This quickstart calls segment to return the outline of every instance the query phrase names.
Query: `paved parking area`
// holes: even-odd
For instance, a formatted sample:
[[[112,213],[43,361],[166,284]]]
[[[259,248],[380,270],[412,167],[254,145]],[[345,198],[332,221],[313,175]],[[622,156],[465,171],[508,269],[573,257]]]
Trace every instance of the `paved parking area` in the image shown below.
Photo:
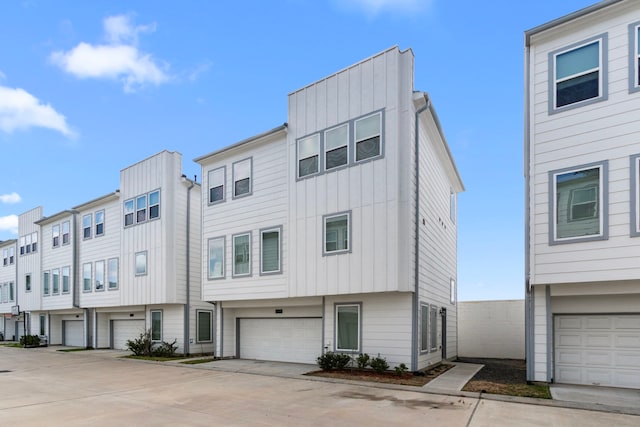
[[[197,426],[201,425],[258,426],[274,425],[319,426],[327,425],[338,426],[359,425],[378,426],[401,425],[464,426],[516,426],[565,425],[600,426],[604,424],[620,426],[640,426],[640,417],[609,413],[481,400],[473,398],[445,396],[420,392],[363,386],[298,378],[286,378],[199,368],[195,366],[153,363],[117,358],[118,353],[103,353],[99,351],[63,353],[46,349],[26,349],[0,347],[0,389],[0,425],[41,426],[147,426]]]

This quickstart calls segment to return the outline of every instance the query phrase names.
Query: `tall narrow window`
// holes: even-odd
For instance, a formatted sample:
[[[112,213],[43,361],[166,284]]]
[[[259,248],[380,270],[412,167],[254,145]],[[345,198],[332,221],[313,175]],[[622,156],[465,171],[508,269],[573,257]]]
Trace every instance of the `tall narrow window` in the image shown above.
[[[25,236],[21,236],[19,239],[19,252],[21,256],[24,255],[25,255]]]
[[[146,275],[147,273],[147,252],[140,252],[135,254],[135,272],[136,276]]]
[[[134,201],[135,200],[131,199],[130,200],[126,200],[124,203],[124,227],[128,226],[133,225],[134,221]]]
[[[377,113],[370,116],[356,120],[355,123],[355,160],[356,162],[380,156],[382,152],[381,135],[381,113]]]
[[[95,214],[95,236],[102,236],[104,233],[104,214],[105,216],[104,210],[100,210],[102,211],[97,211]]]
[[[437,342],[438,340],[438,334],[437,327],[438,323],[437,319],[438,315],[438,310],[436,306],[430,306],[430,321],[429,319],[430,327],[430,350],[433,351],[437,350],[438,346]]]
[[[157,190],[149,193],[149,219],[155,219],[160,217],[160,192],[161,191]]]
[[[158,310],[151,310],[151,337],[153,341],[162,341],[162,311]]]
[[[62,268],[62,293],[65,294],[70,292],[70,267],[67,266]]]
[[[208,268],[208,278],[211,279],[225,278],[225,238],[223,237],[208,239],[208,259],[209,263]]]
[[[8,265],[8,260],[9,262],[8,255],[8,249],[3,249],[3,265],[6,266]]]
[[[82,220],[83,226],[83,239],[87,239],[91,238],[92,232],[92,214],[86,214],[88,215],[84,215]]]
[[[428,338],[429,332],[428,326],[429,318],[429,305],[421,305],[421,310],[420,314],[421,326],[420,334],[421,339],[420,348],[422,352],[427,352],[429,349],[429,342]]]
[[[234,184],[233,191],[233,196],[238,197],[251,194],[252,190],[252,158],[233,163],[233,180]]]
[[[146,194],[141,196],[136,197],[136,222],[139,223],[146,221],[147,217],[147,198]]]
[[[336,317],[335,321],[336,327],[336,336],[335,340],[336,344],[336,351],[353,352],[360,352],[360,304],[341,304],[336,306]]]
[[[90,292],[92,289],[92,263],[86,263],[84,264],[83,265],[83,291],[86,292]]]
[[[70,240],[70,221],[66,221],[62,223],[62,245],[69,244]]]
[[[108,272],[107,276],[108,284],[108,289],[112,290],[118,288],[118,258],[112,258],[108,260],[107,268]]]
[[[260,271],[262,274],[277,273],[281,272],[280,239],[281,229],[280,227],[271,229],[261,230],[260,235],[261,233],[261,269]]]
[[[46,316],[43,314],[42,313],[39,317],[39,334],[42,335],[46,335]]]
[[[105,281],[105,265],[104,261],[98,261],[96,262],[95,263],[95,289],[96,291],[100,291],[104,290]]]
[[[640,22],[635,22],[629,25],[629,93],[640,91]]]
[[[43,295],[47,297],[50,293],[50,272],[48,271],[44,271],[43,274]]]
[[[450,300],[451,304],[455,304],[456,302],[457,296],[456,283],[455,279],[451,278],[450,281]]]
[[[32,236],[33,235],[29,234],[25,236],[25,249],[27,254],[31,253],[31,249],[32,249],[31,245],[32,241]]]
[[[9,282],[9,299],[12,303],[13,302],[15,301],[15,297],[14,282]]]
[[[348,158],[349,128],[347,123],[329,130],[325,131],[325,170],[333,169],[348,164]]]
[[[52,245],[54,248],[59,246],[60,244],[60,225],[53,225],[52,228]]]
[[[209,204],[212,204],[224,201],[225,199],[225,191],[226,169],[225,167],[221,167],[208,172],[208,176],[209,192]]]
[[[9,250],[9,265],[14,264],[15,256],[15,251],[14,247],[10,247]]]
[[[203,311],[197,310],[197,342],[212,342],[212,311]]]
[[[32,249],[32,252],[37,252],[38,237],[38,233],[37,232],[33,232],[35,233],[32,233],[32,241],[31,245]]]
[[[250,246],[251,244],[250,233],[233,236],[233,276],[246,276],[251,274],[250,261]]]
[[[9,302],[8,301],[8,283],[6,283],[1,285],[0,286],[0,302],[5,303]]]
[[[456,193],[452,190],[450,190],[450,218],[453,223],[455,223],[456,219]]]
[[[341,253],[350,251],[349,238],[350,240],[350,213],[343,213],[324,217],[324,243],[323,252],[324,254]]]
[[[298,170],[298,177],[300,178],[319,173],[320,136],[319,134],[315,134],[299,140],[298,139],[297,146]]]
[[[52,269],[52,294],[54,295],[58,295],[60,291],[59,280],[60,274],[59,269]]]
[[[25,277],[25,291],[30,292],[31,290],[31,274],[26,274]]]

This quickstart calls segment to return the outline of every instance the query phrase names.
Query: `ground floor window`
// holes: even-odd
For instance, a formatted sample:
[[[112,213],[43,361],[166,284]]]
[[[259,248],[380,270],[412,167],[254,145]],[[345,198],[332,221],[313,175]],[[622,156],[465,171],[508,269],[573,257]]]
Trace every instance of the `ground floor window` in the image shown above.
[[[39,335],[46,335],[46,316],[43,314],[42,313],[39,317],[40,322],[39,323]]]
[[[152,310],[151,313],[151,337],[153,341],[162,341],[162,310]]]
[[[430,350],[433,351],[437,350],[437,320],[438,310],[436,306],[431,306],[430,309]]]
[[[212,342],[212,311],[197,311],[197,342]]]
[[[428,332],[429,332],[428,324],[429,318],[429,305],[421,305],[421,351],[426,352],[429,350]]]
[[[360,326],[360,316],[361,308],[360,304],[340,304],[336,306],[336,339],[336,351],[359,352],[361,335]]]

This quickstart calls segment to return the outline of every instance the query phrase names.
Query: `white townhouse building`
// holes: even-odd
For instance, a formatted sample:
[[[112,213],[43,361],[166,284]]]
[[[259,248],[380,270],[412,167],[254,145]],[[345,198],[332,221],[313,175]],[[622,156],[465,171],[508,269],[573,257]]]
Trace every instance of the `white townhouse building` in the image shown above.
[[[525,125],[526,233],[526,351],[528,380],[563,383],[640,388],[640,205],[640,2],[633,0],[607,0],[525,32]]]
[[[392,367],[404,363],[413,371],[457,355],[457,310],[456,305],[457,249],[456,196],[464,188],[428,94],[413,90],[413,52],[394,47],[289,94],[288,124],[195,159],[202,167],[202,298],[216,304],[216,355],[228,357],[312,363],[325,351],[383,356]]]
[[[126,349],[126,341],[150,329],[154,341],[176,341],[179,353],[213,353],[214,305],[201,301],[200,252],[201,244],[200,185],[182,175],[182,156],[176,152],[163,151],[121,171],[119,190],[48,217],[42,217],[42,207],[19,216],[18,295],[20,311],[26,313],[28,333],[48,336],[50,344],[104,348]]]
[[[0,253],[2,257],[0,265],[0,333],[5,340],[13,340],[18,334],[16,322],[17,318],[13,314],[13,308],[16,304],[16,283],[17,279],[16,260],[16,248],[17,240],[12,239],[5,241],[0,241]]]

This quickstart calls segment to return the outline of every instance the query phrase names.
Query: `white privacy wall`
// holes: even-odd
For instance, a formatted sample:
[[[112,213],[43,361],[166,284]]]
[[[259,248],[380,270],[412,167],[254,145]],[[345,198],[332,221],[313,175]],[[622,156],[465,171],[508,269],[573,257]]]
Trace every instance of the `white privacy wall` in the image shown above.
[[[498,358],[503,359],[525,359],[525,351],[524,300],[503,300],[499,301],[458,302],[458,357]]]

